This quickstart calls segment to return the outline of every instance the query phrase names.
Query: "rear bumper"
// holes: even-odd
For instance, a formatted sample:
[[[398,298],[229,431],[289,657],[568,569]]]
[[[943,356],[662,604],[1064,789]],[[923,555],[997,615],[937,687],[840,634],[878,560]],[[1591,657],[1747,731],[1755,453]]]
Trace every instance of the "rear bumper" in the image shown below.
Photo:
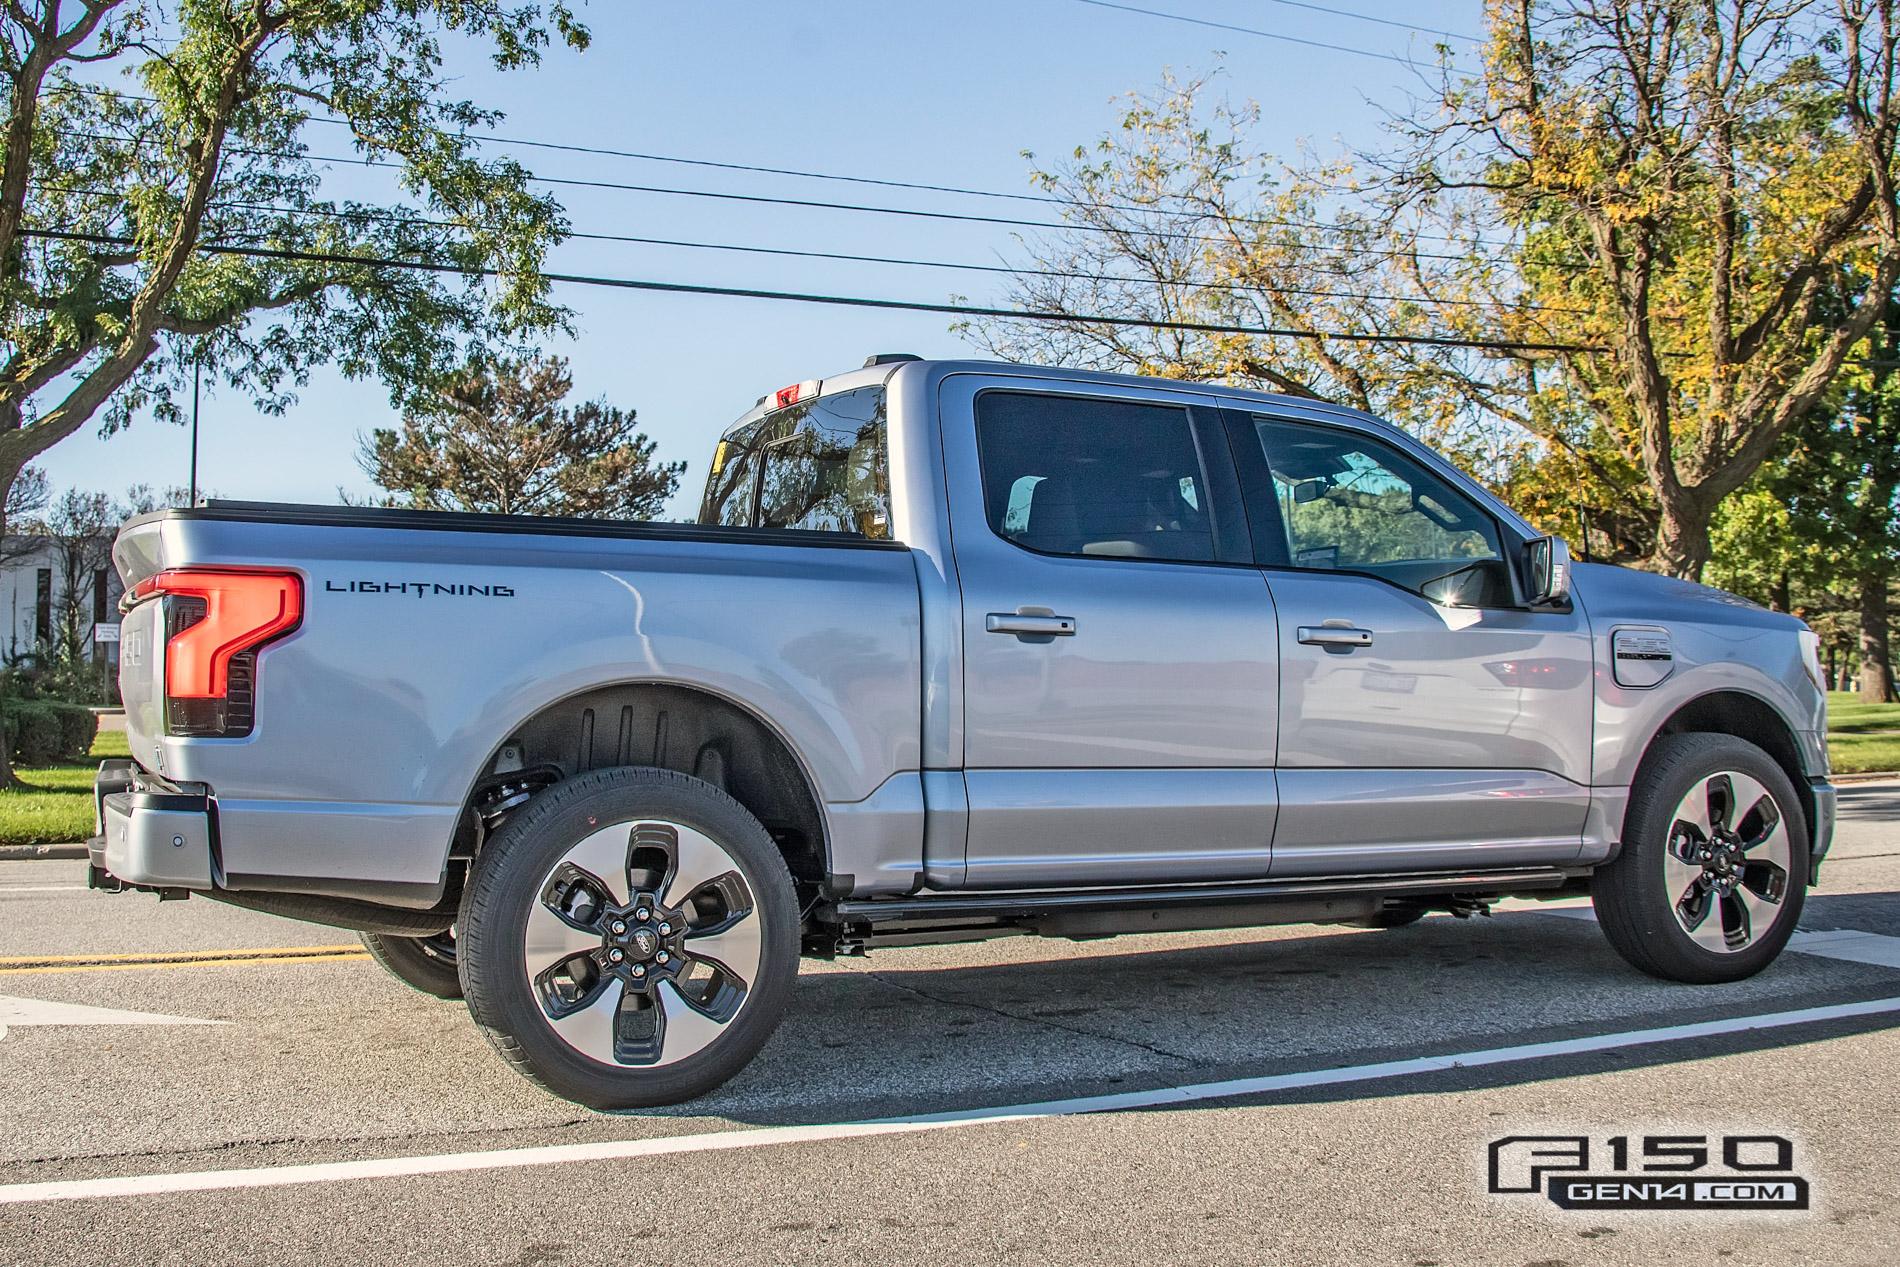
[[[155,888],[208,890],[214,887],[213,811],[208,797],[201,793],[139,787],[129,762],[106,762],[95,777],[95,816],[99,834],[88,842],[92,866],[121,883]]]
[[[1824,779],[1813,779],[1811,785],[1815,811],[1811,827],[1809,881],[1810,886],[1818,886],[1821,864],[1831,846],[1838,815],[1838,790]]]
[[[224,890],[302,894],[413,909],[434,908],[446,892],[448,843],[460,808],[454,806],[370,805],[342,802],[219,800],[205,784],[168,782],[126,760],[103,763],[94,782],[96,835],[88,842],[94,886],[112,889],[136,886],[174,892]]]

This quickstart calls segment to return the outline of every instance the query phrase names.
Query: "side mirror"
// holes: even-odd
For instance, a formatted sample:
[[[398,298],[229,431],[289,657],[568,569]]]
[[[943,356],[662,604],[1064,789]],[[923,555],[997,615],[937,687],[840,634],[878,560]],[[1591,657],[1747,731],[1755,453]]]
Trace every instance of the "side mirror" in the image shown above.
[[[1546,536],[1534,539],[1526,545],[1529,579],[1529,603],[1535,607],[1563,607],[1570,602],[1570,553],[1567,545],[1560,537]]]

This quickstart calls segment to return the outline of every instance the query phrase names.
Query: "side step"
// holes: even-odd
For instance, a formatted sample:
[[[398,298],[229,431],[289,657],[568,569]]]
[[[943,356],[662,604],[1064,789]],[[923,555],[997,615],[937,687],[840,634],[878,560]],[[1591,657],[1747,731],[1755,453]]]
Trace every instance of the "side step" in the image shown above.
[[[1082,938],[1146,931],[1178,931],[1291,923],[1341,922],[1371,918],[1388,905],[1418,908],[1442,907],[1463,913],[1482,908],[1485,899],[1516,895],[1553,897],[1589,873],[1579,868],[1539,867],[1514,869],[1379,875],[1186,886],[921,894],[891,899],[843,899],[820,903],[811,913],[822,930],[807,939],[808,952],[854,953],[870,945],[925,944],[1019,934]]]

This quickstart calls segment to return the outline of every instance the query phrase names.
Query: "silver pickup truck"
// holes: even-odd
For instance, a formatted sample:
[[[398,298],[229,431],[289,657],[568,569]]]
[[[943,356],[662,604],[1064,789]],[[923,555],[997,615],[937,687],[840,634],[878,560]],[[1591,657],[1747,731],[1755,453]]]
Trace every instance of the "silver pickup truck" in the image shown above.
[[[860,369],[767,395],[717,443],[697,525],[639,524],[224,502],[131,520],[115,545],[126,588],[121,679],[134,758],[100,770],[94,885],[219,900],[359,931],[382,964],[419,989],[461,997],[502,1056],[553,1092],[599,1108],[671,1103],[715,1088],[760,1050],[788,1004],[800,956],[1016,934],[1071,937],[1308,921],[1396,929],[1436,910],[1465,916],[1502,897],[1592,896],[1607,938],[1639,970],[1684,982],[1725,982],[1760,971],[1787,943],[1834,828],[1816,640],[1802,623],[1709,588],[1571,558],[1458,470],[1389,424],[1330,404],[1183,382],[881,355]]]

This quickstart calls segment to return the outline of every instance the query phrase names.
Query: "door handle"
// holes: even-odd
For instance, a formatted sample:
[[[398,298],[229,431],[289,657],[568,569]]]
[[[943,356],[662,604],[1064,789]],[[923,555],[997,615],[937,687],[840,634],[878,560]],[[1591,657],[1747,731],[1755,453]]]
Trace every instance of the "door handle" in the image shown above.
[[[1370,646],[1373,642],[1372,631],[1360,628],[1332,625],[1298,627],[1296,633],[1298,642],[1307,645],[1348,648]]]
[[[1071,636],[1076,633],[1077,623],[1073,617],[1052,615],[1017,613],[989,613],[986,617],[986,632],[1021,636]]]

